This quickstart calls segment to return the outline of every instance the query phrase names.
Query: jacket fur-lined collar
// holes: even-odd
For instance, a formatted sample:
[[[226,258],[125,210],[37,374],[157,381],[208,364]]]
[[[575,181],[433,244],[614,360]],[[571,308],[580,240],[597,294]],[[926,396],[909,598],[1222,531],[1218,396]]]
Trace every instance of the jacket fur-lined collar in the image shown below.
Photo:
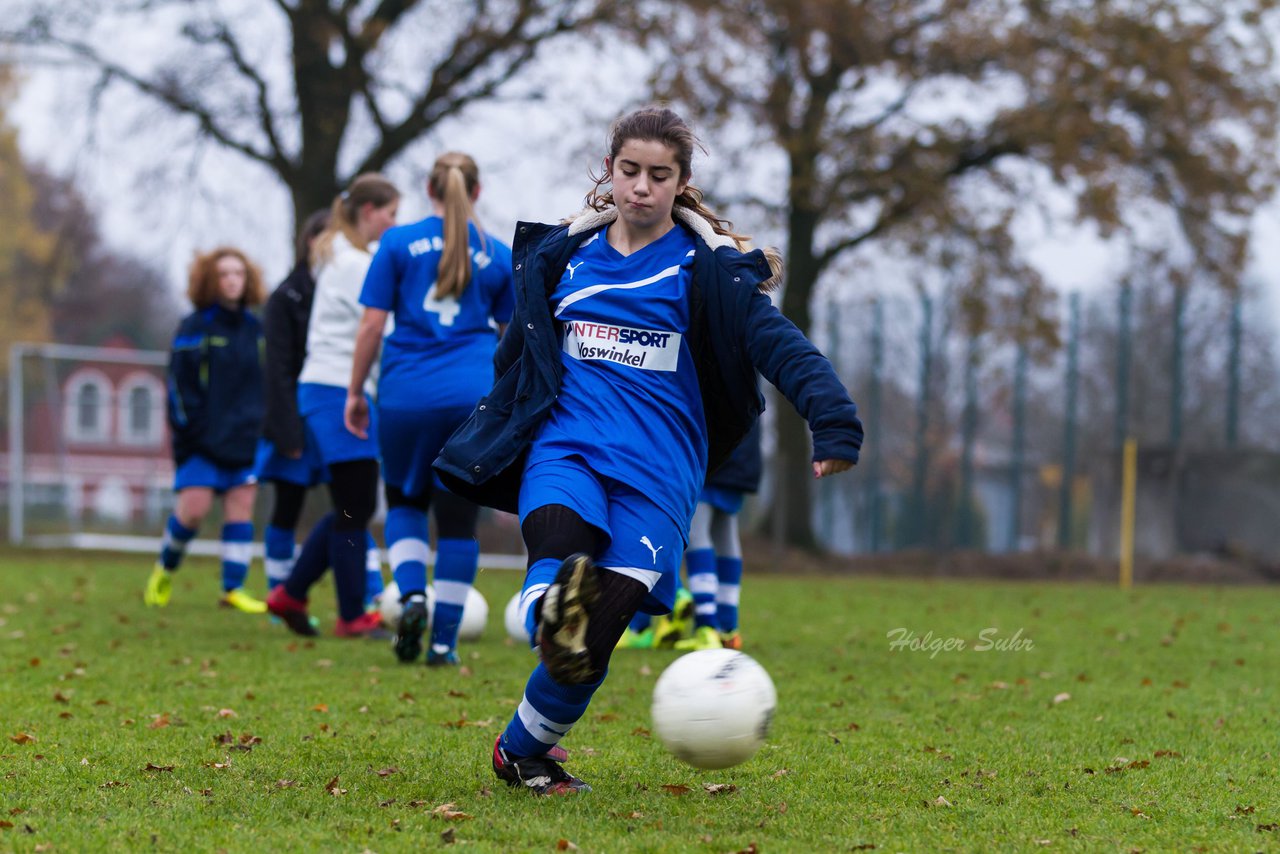
[[[707,220],[690,209],[678,205],[673,207],[673,216],[702,239],[712,251],[725,247],[739,251],[751,251],[741,249],[733,238],[716,232]],[[598,210],[588,207],[563,221],[569,226],[568,232],[570,236],[586,233],[613,222],[618,218],[619,212],[616,206],[609,206],[602,210]],[[781,276],[773,275],[760,282],[757,288],[763,292],[769,292],[780,284]]]

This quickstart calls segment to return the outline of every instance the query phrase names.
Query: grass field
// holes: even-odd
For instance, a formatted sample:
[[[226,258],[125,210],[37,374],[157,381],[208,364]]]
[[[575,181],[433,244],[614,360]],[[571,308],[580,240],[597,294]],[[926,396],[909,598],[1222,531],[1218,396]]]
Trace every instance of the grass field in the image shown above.
[[[445,672],[397,664],[385,644],[323,637],[307,643],[260,618],[219,610],[214,562],[190,560],[165,611],[144,610],[139,593],[149,568],[145,558],[5,551],[0,563],[0,851],[180,850],[393,852],[461,846],[465,851],[737,851],[1254,850],[1280,847],[1280,778],[1276,761],[1280,638],[1276,595],[1270,588],[1151,587],[1124,594],[1111,587],[748,575],[742,596],[746,648],[773,676],[780,700],[770,741],[753,760],[722,772],[700,772],[677,763],[647,731],[652,686],[673,652],[617,652],[610,679],[569,739],[570,769],[594,786],[592,794],[541,800],[499,785],[489,769],[489,748],[518,701],[533,658],[504,637],[501,610],[518,585],[516,572],[483,571],[477,585],[492,607],[486,636],[462,647],[466,668]],[[329,628],[333,598],[326,582],[315,601]]]

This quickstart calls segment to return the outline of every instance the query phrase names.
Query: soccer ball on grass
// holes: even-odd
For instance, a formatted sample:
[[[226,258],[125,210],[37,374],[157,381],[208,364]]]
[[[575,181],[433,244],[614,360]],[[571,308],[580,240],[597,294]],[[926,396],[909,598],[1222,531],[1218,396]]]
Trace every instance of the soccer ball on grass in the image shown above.
[[[667,749],[678,758],[696,768],[712,770],[730,767],[750,759],[765,742],[776,706],[776,691],[768,673],[751,657],[731,649],[712,649],[691,652],[675,660],[660,676],[655,685],[652,708],[654,732]]]

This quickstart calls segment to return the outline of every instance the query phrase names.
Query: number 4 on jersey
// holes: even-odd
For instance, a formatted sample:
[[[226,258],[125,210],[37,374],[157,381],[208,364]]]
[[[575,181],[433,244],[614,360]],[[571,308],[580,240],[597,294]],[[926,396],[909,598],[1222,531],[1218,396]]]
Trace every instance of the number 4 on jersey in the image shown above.
[[[456,297],[452,296],[442,299],[437,299],[435,295],[435,288],[431,287],[423,304],[424,311],[439,314],[439,323],[443,326],[452,326],[455,318],[460,311],[460,305]]]

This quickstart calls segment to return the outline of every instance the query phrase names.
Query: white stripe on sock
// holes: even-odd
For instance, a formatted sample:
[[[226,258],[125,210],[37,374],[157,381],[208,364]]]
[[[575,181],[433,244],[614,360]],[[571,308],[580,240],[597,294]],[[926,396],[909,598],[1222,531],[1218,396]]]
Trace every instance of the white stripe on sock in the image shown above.
[[[248,566],[252,558],[253,542],[231,541],[224,540],[221,544],[221,556],[223,561]]]
[[[719,583],[717,577],[713,571],[706,573],[694,573],[689,575],[688,586],[690,592],[696,595],[701,594],[715,594]]]
[[[521,625],[527,625],[527,616],[531,608],[536,602],[545,592],[550,584],[535,584],[526,589],[522,593],[519,608],[519,617]]]
[[[431,554],[428,544],[423,540],[416,538],[405,538],[392,543],[389,548],[390,561],[393,571],[402,564],[415,561],[424,565],[429,564]]]
[[[521,722],[534,738],[550,747],[556,745],[573,727],[573,723],[564,724],[553,721],[543,715],[535,709],[529,701],[526,694],[518,708],[517,714]]]
[[[265,563],[266,575],[269,580],[282,582],[288,579],[294,563],[293,559],[282,559],[266,558]]]
[[[740,597],[740,587],[736,585],[721,584],[717,592],[716,599],[716,603],[729,605],[738,606]]]
[[[436,595],[436,602],[461,606],[465,605],[467,597],[472,585],[462,582],[447,580],[436,578],[433,583]]]

